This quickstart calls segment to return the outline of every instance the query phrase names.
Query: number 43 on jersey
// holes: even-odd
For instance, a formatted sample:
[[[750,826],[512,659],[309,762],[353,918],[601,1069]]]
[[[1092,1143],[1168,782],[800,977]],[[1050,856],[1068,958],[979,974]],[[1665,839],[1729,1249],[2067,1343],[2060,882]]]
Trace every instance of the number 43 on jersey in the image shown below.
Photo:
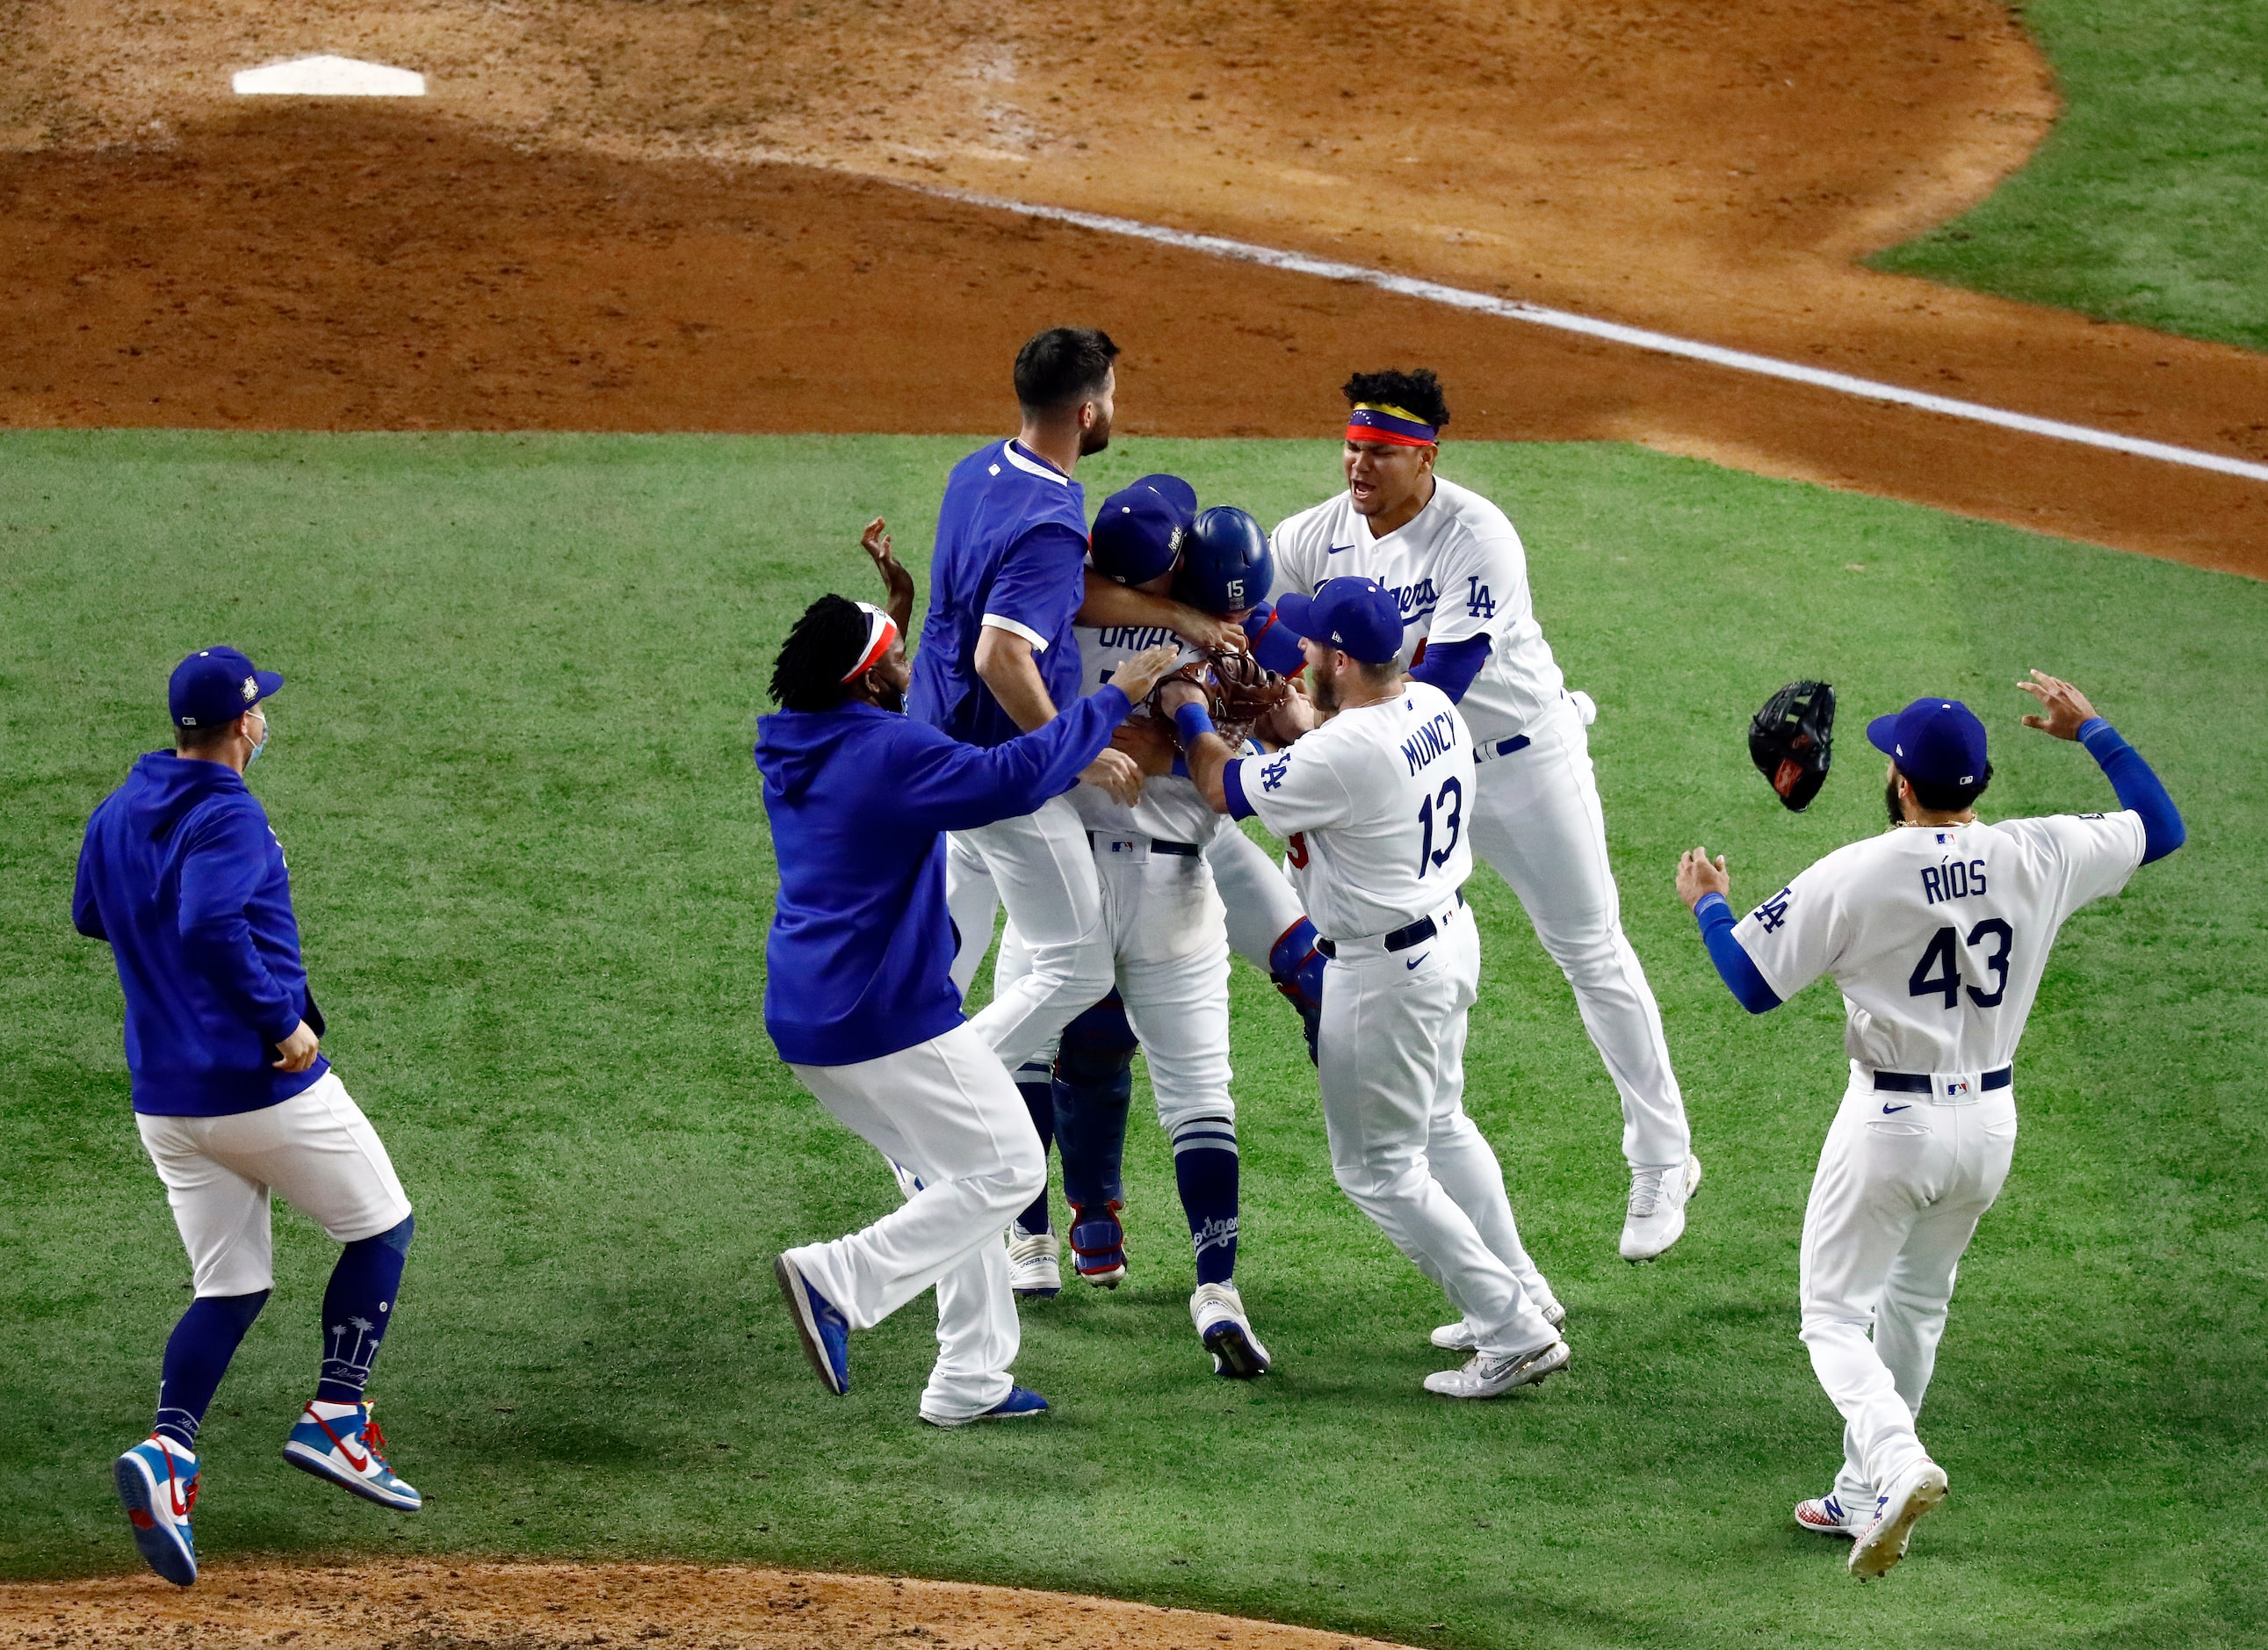
[[[1973,951],[1990,940],[1994,948],[1982,958],[1993,980],[1989,992],[1964,983],[1959,975],[1955,947],[1956,928],[1943,926],[1935,932],[1909,977],[1909,995],[1914,998],[1940,995],[1944,1010],[1957,1009],[1963,990],[1976,1007],[1991,1008],[2000,1005],[2007,987],[2014,932],[2007,921],[1994,917],[1980,922],[1970,929],[1963,943]]]

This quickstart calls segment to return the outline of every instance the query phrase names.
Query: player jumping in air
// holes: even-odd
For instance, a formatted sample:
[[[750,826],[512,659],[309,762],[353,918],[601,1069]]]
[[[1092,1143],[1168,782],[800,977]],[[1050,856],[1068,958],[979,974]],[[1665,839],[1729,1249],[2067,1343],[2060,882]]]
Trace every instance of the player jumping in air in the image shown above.
[[[1028,816],[1066,792],[1107,748],[1113,731],[1169,667],[1178,649],[1159,646],[1128,661],[1118,680],[1027,733],[979,747],[902,715],[910,673],[902,640],[914,593],[877,520],[865,541],[889,588],[893,611],[824,595],[799,618],[775,663],[771,691],[783,710],[761,718],[756,757],[777,855],[780,886],[767,949],[766,1026],[782,1057],[828,1111],[877,1148],[895,1168],[906,1203],[858,1233],[781,1254],[775,1271],[815,1372],[832,1393],[848,1390],[848,1331],[873,1326],[932,1284],[938,1291],[939,1355],[919,1407],[922,1418],[939,1426],[1038,1414],[1048,1405],[1009,1374],[1020,1339],[1001,1230],[1045,1185],[1044,1154],[1007,1069],[962,1013],[950,970],[955,946],[946,901],[944,835]]]
[[[1848,1567],[1860,1580],[1880,1577],[1903,1557],[1913,1523],[1947,1495],[1948,1480],[1915,1432],[1962,1254],[2007,1175],[2018,1130],[2012,1062],[2058,931],[2078,907],[2122,890],[2135,869],[2177,850],[2185,829],[2157,777],[2074,686],[2036,671],[2021,686],[2041,703],[2023,724],[2084,745],[2103,769],[2124,812],[1983,822],[1974,810],[1992,776],[1984,725],[1961,703],[1929,697],[1869,724],[1868,739],[1890,757],[1886,793],[1891,830],[1829,854],[1736,924],[1725,863],[1697,847],[1681,857],[1676,880],[1723,980],[1750,1013],[1764,1013],[1828,975],[1846,999],[1850,1081],[1822,1152],[1804,1220],[1800,1257],[1801,1333],[1818,1379],[1845,1419],[1844,1464],[1830,1493],[1795,1508],[1800,1528],[1855,1539]]]
[[[414,1226],[410,1206],[380,1140],[319,1049],[325,1022],[309,991],[283,851],[244,775],[270,739],[266,702],[284,681],[232,648],[192,653],[173,672],[168,693],[176,748],[148,753],[90,818],[79,860],[72,918],[79,932],[111,945],[125,999],[125,1042],[137,1129],[163,1182],[192,1265],[195,1298],[167,1340],[151,1436],[117,1459],[114,1477],[139,1551],[159,1576],[186,1587],[198,1573],[190,1515],[201,1485],[196,1434],[224,1374],[272,1288],[270,1191],[279,1193],[344,1245],[323,1298],[325,1353],[315,1389],[283,1447],[286,1462],[392,1510],[417,1511],[420,1494],[390,1470],[364,1389],[393,1314]]]
[[[1623,1150],[1632,1177],[1619,1252],[1632,1262],[1653,1259],[1683,1235],[1686,1202],[1701,1180],[1655,1000],[1623,926],[1587,741],[1590,701],[1569,691],[1533,612],[1523,546],[1503,512],[1484,497],[1435,475],[1441,431],[1449,415],[1435,375],[1421,371],[1357,373],[1344,388],[1351,407],[1344,437],[1344,492],[1281,523],[1273,536],[1278,573],[1285,590],[1310,594],[1325,580],[1348,575],[1373,578],[1395,596],[1404,629],[1400,657],[1410,677],[1446,694],[1475,735],[1476,782],[1467,825],[1473,849],[1513,887],[1544,947],[1569,979],[1584,1024],[1619,1093],[1624,1116]],[[1446,1347],[1470,1346],[1469,1331],[1452,1324],[1436,1338]]]

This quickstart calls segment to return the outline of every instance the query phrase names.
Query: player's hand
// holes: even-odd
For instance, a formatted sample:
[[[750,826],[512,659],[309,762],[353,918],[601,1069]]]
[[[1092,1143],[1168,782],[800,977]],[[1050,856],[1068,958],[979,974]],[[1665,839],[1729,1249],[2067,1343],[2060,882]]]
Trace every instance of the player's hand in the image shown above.
[[[1208,614],[1184,604],[1176,603],[1171,628],[1192,646],[1204,650],[1248,651],[1249,642],[1240,622]]]
[[[1111,676],[1111,684],[1121,689],[1131,703],[1138,705],[1147,699],[1154,687],[1177,665],[1182,651],[1174,644],[1163,643],[1138,654],[1119,667]]]
[[[1206,704],[1207,696],[1204,689],[1197,683],[1184,677],[1176,677],[1162,683],[1157,690],[1157,701],[1160,709],[1169,717],[1185,704]]]
[[[1130,718],[1120,726],[1112,735],[1112,748],[1130,757],[1145,777],[1170,776],[1176,748],[1171,733],[1165,726],[1148,718]]]
[[[2025,714],[2022,724],[2063,740],[2076,740],[2079,728],[2098,714],[2086,696],[2073,685],[2034,668],[2028,681],[2020,681],[2015,685],[2038,700],[2045,715]]]
[[[1316,726],[1317,713],[1309,695],[1304,675],[1287,679],[1291,691],[1281,705],[1254,726],[1254,735],[1263,741],[1275,747],[1288,745]]]
[[[1082,782],[1094,785],[1123,805],[1131,807],[1140,800],[1143,781],[1142,770],[1134,759],[1120,750],[1108,748],[1079,776]]]
[[[902,634],[909,619],[915,592],[913,576],[893,556],[891,539],[883,519],[878,517],[868,524],[861,535],[861,547],[870,557],[882,580],[887,593],[886,605]]]
[[[302,1020],[278,1048],[282,1058],[271,1064],[277,1069],[292,1073],[303,1072],[313,1064],[319,1053],[318,1035]]]
[[[1697,846],[1682,854],[1677,869],[1676,884],[1678,895],[1690,910],[1709,893],[1716,893],[1729,897],[1730,888],[1729,876],[1724,858],[1720,855],[1712,863],[1704,847]]]

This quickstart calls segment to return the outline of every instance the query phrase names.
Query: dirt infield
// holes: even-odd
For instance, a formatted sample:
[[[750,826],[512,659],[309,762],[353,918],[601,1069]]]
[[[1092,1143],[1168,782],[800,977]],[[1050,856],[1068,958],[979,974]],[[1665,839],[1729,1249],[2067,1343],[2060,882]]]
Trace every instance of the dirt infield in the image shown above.
[[[1044,320],[1097,320],[1130,346],[1122,417],[1135,432],[1313,434],[1330,429],[1334,385],[1354,363],[1428,358],[1450,368],[1460,436],[1616,438],[2268,576],[2268,487],[1849,400],[1354,289],[917,196],[856,173],[976,188],[1305,248],[2024,410],[2250,457],[2268,455],[2268,359],[1869,273],[1850,260],[1977,200],[2039,140],[2054,109],[2043,64],[2003,11],[1981,0],[1795,0],[1733,9],[1694,0],[1371,4],[809,4],[196,0],[107,8],[0,2],[0,424],[982,431],[1004,418],[1003,355]],[[435,95],[409,107],[232,101],[228,70],[312,48],[364,54],[426,70]]]
[[[566,1646],[653,1646],[658,1650],[850,1650],[914,1643],[943,1650],[1368,1650],[1381,1641],[1187,1610],[1026,1590],[887,1578],[668,1565],[549,1565],[400,1562],[334,1568],[226,1567],[210,1569],[186,1593],[154,1578],[0,1587],[0,1646],[99,1647],[187,1640],[202,1650],[286,1645],[298,1650],[559,1650]]]

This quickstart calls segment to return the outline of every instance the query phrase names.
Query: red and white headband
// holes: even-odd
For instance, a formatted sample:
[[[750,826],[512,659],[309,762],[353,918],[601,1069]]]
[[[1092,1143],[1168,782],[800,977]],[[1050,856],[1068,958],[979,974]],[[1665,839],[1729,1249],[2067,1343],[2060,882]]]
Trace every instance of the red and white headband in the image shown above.
[[[856,604],[867,616],[866,640],[856,663],[840,680],[845,683],[854,681],[875,666],[898,637],[898,628],[889,615],[873,605],[862,601]]]

